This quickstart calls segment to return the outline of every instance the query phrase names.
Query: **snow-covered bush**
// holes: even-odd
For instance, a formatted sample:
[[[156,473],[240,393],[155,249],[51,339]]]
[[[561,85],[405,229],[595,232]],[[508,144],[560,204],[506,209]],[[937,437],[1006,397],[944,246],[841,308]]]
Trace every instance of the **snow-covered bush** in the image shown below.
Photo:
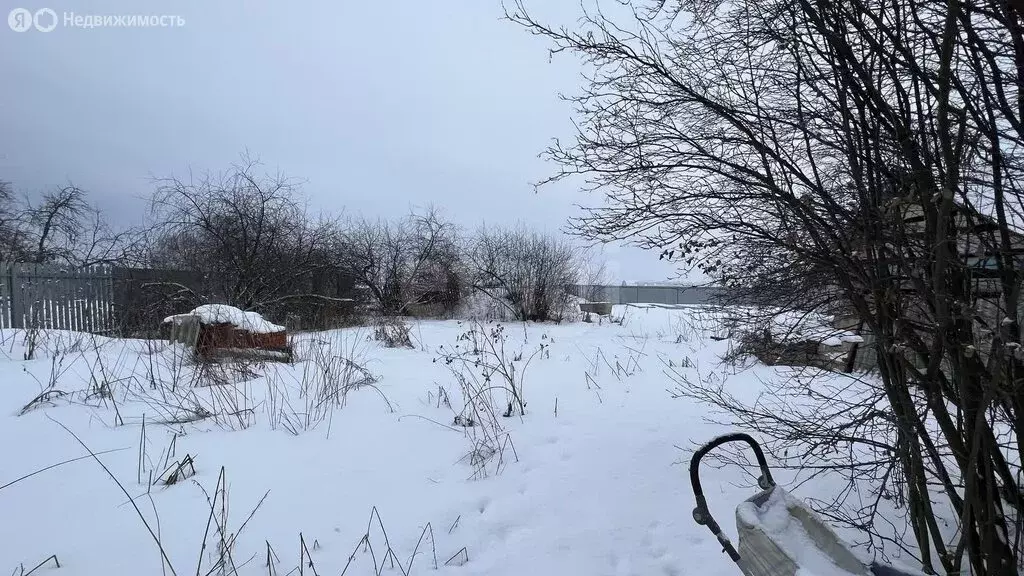
[[[505,308],[519,320],[562,322],[579,313],[577,302],[567,291],[568,286],[581,283],[589,263],[584,252],[563,238],[539,233],[521,226],[514,228],[499,228],[481,229],[471,243],[467,258],[470,264],[473,291],[488,296]]]
[[[399,318],[391,317],[383,317],[378,319],[374,327],[373,339],[390,348],[413,348],[410,332],[411,329],[409,325]]]
[[[457,312],[459,318],[480,322],[514,322],[519,320],[519,315],[506,304],[503,298],[474,289],[463,299]]]

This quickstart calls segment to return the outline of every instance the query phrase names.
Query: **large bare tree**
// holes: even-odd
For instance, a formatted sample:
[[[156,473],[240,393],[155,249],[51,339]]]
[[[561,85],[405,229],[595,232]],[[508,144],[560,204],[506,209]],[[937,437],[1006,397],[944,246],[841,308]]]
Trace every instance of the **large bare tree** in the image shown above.
[[[284,299],[308,296],[311,275],[338,268],[337,258],[330,252],[336,245],[338,230],[334,220],[311,215],[304,204],[297,183],[279,174],[263,174],[258,160],[243,155],[242,160],[223,173],[194,175],[187,179],[172,178],[160,179],[152,200],[153,232],[150,239],[150,264],[155,267],[190,271],[202,277],[196,300],[222,301],[247,309],[270,306]]]
[[[547,155],[562,168],[551,180],[575,179],[607,200],[574,222],[579,233],[603,239],[628,239],[695,267],[778,308],[825,310],[839,300],[871,332],[880,375],[851,406],[840,394],[822,394],[803,379],[775,393],[817,400],[818,410],[765,411],[699,387],[688,392],[730,408],[737,421],[766,433],[782,463],[796,467],[820,466],[850,479],[853,486],[881,498],[897,493],[911,533],[908,541],[889,531],[896,544],[917,555],[926,571],[984,574],[1016,574],[1022,557],[1019,478],[1024,450],[1019,434],[1024,423],[1020,321],[1022,189],[1024,33],[1016,4],[981,0],[943,2],[788,0],[720,2],[685,0],[674,3],[637,0],[617,9],[587,13],[577,29],[558,29],[537,21],[517,2],[508,17],[552,42],[556,51],[573,51],[584,59],[589,76],[582,93],[572,97],[580,129],[573,144],[552,146]],[[865,506],[843,517],[877,535],[877,507]]]
[[[16,199],[11,184],[0,182],[0,260],[81,267],[103,264],[114,264],[122,262],[138,240],[138,231],[129,227],[115,228],[100,209],[88,202],[87,193],[73,184],[48,191],[35,198]]]
[[[449,308],[458,302],[461,280],[459,276],[461,254],[458,248],[458,232],[454,225],[444,219],[437,209],[428,208],[393,221],[363,218],[353,223],[345,234],[352,272],[370,292],[380,311],[388,315],[407,315],[411,305],[429,300],[442,300]]]

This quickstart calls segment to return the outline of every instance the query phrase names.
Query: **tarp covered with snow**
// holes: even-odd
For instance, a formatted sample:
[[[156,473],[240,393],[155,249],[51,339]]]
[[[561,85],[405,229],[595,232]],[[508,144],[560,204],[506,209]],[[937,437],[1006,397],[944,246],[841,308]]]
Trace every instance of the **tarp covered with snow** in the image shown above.
[[[244,311],[238,308],[223,304],[201,305],[185,314],[172,315],[164,319],[164,323],[179,322],[187,318],[196,317],[204,324],[230,324],[240,329],[255,333],[273,333],[285,331],[285,328],[267,321],[258,312]]]

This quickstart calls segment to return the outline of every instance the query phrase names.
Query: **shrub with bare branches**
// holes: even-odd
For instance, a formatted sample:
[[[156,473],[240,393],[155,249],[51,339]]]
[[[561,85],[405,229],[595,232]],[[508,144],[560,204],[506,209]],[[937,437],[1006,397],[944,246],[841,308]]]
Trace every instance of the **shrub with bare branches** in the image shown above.
[[[395,221],[362,219],[352,224],[346,235],[346,246],[350,258],[349,267],[353,274],[369,291],[380,312],[385,315],[408,315],[418,305],[436,304],[444,311],[450,311],[459,303],[461,289],[460,266],[457,231],[454,225],[444,220],[439,211],[431,208],[420,212],[414,212]]]
[[[173,177],[157,180],[158,188],[152,198],[153,231],[149,244],[148,260],[153,267],[191,272],[199,278],[198,286],[175,286],[193,293],[194,302],[223,302],[248,310],[272,311],[283,302],[307,299],[332,299],[322,294],[312,294],[318,275],[339,270],[338,256],[331,251],[337,247],[338,229],[335,222],[309,213],[303,204],[298,182],[279,174],[260,174],[261,164],[255,159],[243,154],[241,161],[222,174],[208,173],[185,180]]]
[[[467,256],[471,266],[472,288],[499,302],[522,321],[561,321],[574,312],[575,303],[567,291],[567,286],[580,284],[589,263],[583,251],[571,244],[568,239],[542,234],[520,225],[514,228],[485,228],[480,230],[473,240]]]

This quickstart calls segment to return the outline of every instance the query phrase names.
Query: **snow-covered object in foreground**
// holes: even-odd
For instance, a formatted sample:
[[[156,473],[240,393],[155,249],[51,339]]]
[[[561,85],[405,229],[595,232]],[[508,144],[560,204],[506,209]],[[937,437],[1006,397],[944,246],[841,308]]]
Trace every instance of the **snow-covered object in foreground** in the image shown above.
[[[267,334],[285,331],[285,328],[267,321],[259,314],[255,312],[247,312],[235,307],[223,304],[211,304],[200,306],[187,313],[170,316],[164,319],[164,323],[176,323],[191,317],[198,317],[200,322],[204,324],[229,324],[237,328],[256,334]]]
[[[774,486],[751,497],[736,508],[736,518],[739,535],[738,551],[740,568],[749,576],[869,576],[871,572],[815,513],[779,486]]]
[[[690,460],[690,480],[696,504],[692,514],[695,522],[708,528],[745,576],[913,576],[911,572],[874,562],[870,566],[856,557],[830,527],[801,501],[791,496],[776,484],[764,452],[757,441],[747,433],[737,432],[716,437],[695,451]],[[763,490],[742,502],[735,510],[739,540],[735,547],[709,510],[701,481],[700,464],[703,457],[718,447],[730,443],[746,443],[753,452],[760,470],[758,484]]]

